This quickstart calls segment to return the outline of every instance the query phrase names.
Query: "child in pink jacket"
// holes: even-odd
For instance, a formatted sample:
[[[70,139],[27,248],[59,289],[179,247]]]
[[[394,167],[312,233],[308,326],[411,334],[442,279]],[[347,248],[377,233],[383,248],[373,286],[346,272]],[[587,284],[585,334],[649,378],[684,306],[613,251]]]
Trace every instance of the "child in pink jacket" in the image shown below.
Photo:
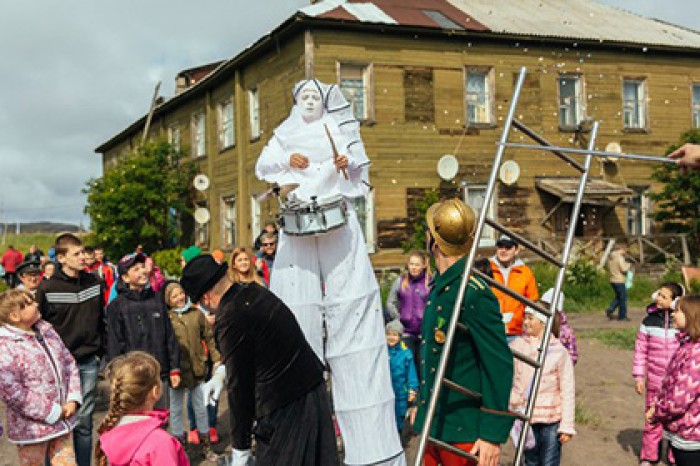
[[[672,311],[672,302],[683,294],[683,288],[677,283],[670,282],[662,284],[655,294],[655,302],[647,306],[647,313],[640,327],[635,345],[633,369],[632,374],[635,379],[635,389],[639,395],[643,395],[646,389],[645,411],[649,409],[658,392],[670,361],[679,345],[676,337],[677,331],[673,326],[671,315]],[[663,433],[662,425],[645,422],[642,441],[642,447],[640,457],[640,466],[649,466],[659,460],[659,454]],[[669,453],[669,460],[673,464],[673,456]]]
[[[79,373],[73,357],[51,325],[41,319],[37,303],[29,292],[16,289],[0,293],[0,398],[6,405],[8,441],[18,445],[19,465],[34,465],[48,463],[54,466],[67,466],[76,464],[71,432],[75,425],[75,413],[82,400]]]
[[[167,421],[167,410],[154,410],[154,405],[162,394],[162,384],[160,378],[160,365],[155,358],[145,352],[135,351],[114,359],[107,368],[110,384],[110,408],[98,429],[99,441],[96,447],[97,466],[178,466],[189,466],[190,464],[180,442],[162,428]]]
[[[667,368],[667,372],[658,391],[657,398],[647,413],[647,420],[654,424],[658,423],[662,425],[670,442],[676,466],[696,466],[700,464],[700,294],[680,298],[673,314],[674,323],[679,331],[679,346]]]
[[[556,312],[553,331],[547,348],[545,362],[531,422],[531,426],[535,439],[535,448],[525,450],[525,461],[527,465],[558,466],[561,461],[561,445],[569,441],[575,433],[574,421],[575,411],[575,385],[573,363],[568,351],[555,336],[559,322],[559,316]],[[544,336],[546,317],[528,306],[525,310],[523,325],[524,336],[517,338],[510,343],[510,348],[536,360],[539,353],[538,349]],[[513,384],[510,397],[510,409],[516,411],[524,411],[530,394],[530,389],[535,369],[515,357]],[[539,301],[546,307],[546,303]]]

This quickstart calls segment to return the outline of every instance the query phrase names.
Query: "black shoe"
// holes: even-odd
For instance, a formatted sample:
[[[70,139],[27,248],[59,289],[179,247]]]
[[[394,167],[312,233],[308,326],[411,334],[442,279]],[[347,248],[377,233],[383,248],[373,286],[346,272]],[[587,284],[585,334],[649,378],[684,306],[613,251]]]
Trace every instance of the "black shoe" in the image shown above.
[[[605,311],[605,314],[609,320],[612,320],[613,318],[613,310],[608,309],[608,310]]]

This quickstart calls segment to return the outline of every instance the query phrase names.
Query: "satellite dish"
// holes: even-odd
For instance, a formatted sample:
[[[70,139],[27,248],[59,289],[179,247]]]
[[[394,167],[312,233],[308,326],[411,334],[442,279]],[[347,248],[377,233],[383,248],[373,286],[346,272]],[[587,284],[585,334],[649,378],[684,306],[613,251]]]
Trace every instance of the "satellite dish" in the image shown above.
[[[458,172],[459,166],[458,160],[452,155],[443,155],[439,160],[437,166],[437,173],[443,180],[448,181],[454,179]]]
[[[622,149],[620,144],[616,142],[611,142],[606,145],[605,150],[607,152],[612,152],[620,154],[622,153]],[[607,161],[615,163],[618,159],[617,157],[611,157],[609,156],[603,160]]]
[[[205,224],[209,222],[210,218],[210,214],[208,209],[204,207],[200,207],[195,210],[194,214],[194,218],[197,223],[201,224]]]
[[[499,179],[505,184],[509,186],[515,184],[519,178],[520,174],[520,168],[518,163],[512,160],[510,160],[503,163],[500,168],[499,173]]]
[[[194,179],[193,182],[195,189],[202,192],[207,190],[209,188],[210,182],[208,177],[204,174],[197,174]]]

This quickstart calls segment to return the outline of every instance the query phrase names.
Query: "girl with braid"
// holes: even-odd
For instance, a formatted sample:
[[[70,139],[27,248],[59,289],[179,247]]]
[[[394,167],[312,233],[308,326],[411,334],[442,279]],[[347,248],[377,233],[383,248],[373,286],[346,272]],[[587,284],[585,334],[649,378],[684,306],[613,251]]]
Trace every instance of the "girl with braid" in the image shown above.
[[[96,447],[97,466],[124,466],[128,465],[149,466],[190,466],[189,461],[180,443],[162,428],[167,421],[167,410],[154,410],[155,404],[162,394],[162,384],[160,378],[160,365],[155,358],[144,352],[136,351],[117,357],[111,362],[107,369],[110,383],[110,408],[98,429],[99,441]]]

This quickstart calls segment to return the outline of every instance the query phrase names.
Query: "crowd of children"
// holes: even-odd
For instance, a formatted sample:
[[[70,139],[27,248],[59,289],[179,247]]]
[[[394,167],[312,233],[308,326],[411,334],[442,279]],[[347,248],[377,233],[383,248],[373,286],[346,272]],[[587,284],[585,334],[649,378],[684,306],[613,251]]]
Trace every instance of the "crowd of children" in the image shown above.
[[[197,444],[206,459],[216,460],[210,445],[219,440],[216,426],[218,399],[225,373],[212,334],[213,316],[189,299],[178,282],[154,274],[153,260],[138,252],[124,256],[115,267],[103,260],[81,260],[82,244],[71,238],[57,249],[60,255],[59,278],[69,284],[72,275],[83,284],[74,290],[78,295],[94,283],[78,277],[85,272],[100,279],[99,302],[106,305],[106,359],[111,361],[106,370],[110,385],[110,410],[99,428],[99,443],[94,450],[99,464],[155,464],[189,465],[183,445]],[[62,335],[67,324],[53,315],[68,289],[51,290],[56,287],[43,287],[36,298],[27,290],[8,290],[0,296],[0,398],[7,406],[6,435],[18,448],[19,465],[40,465],[47,459],[53,465],[81,464],[73,434],[79,410],[85,403],[79,368],[85,363],[85,344],[77,346],[70,335]],[[640,459],[643,466],[660,461],[662,438],[670,439],[669,462],[680,465],[700,464],[700,341],[700,296],[686,296],[679,283],[662,283],[639,329],[634,354],[633,376],[637,393],[645,396],[646,417]],[[562,446],[574,436],[575,387],[574,367],[578,359],[577,340],[564,312],[564,293],[559,297],[533,413],[525,456],[525,465],[557,466],[561,461]],[[397,278],[388,294],[386,336],[395,401],[396,428],[404,430],[419,388],[421,323],[432,280],[428,257],[418,250],[409,254],[406,272]],[[546,317],[528,306],[524,312],[522,336],[510,339],[511,350],[536,360],[546,327]],[[509,409],[523,412],[531,394],[534,368],[516,358]],[[235,248],[229,256],[230,272],[236,281],[266,283],[253,256],[244,248]],[[202,253],[197,247],[183,251],[183,264]],[[539,303],[548,308],[554,296],[551,289],[544,292]],[[490,274],[488,263],[475,266]],[[260,237],[269,243],[274,235],[265,233]],[[107,279],[116,291],[109,298]],[[44,317],[35,298],[47,309]],[[172,437],[161,428],[168,424]],[[188,411],[189,429],[184,422]],[[225,259],[220,251],[217,260]]]

